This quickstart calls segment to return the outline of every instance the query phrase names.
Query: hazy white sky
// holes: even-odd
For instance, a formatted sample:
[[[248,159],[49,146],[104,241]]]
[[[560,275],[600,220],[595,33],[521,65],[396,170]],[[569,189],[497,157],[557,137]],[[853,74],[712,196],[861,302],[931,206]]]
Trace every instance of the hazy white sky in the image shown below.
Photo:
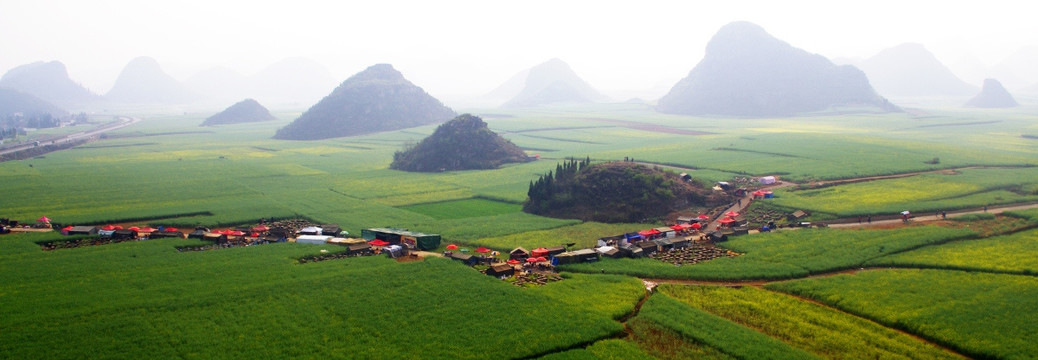
[[[990,65],[1026,46],[1038,45],[1038,24],[1027,1],[918,1],[906,0],[832,1],[538,1],[333,1],[105,0],[0,0],[0,73],[29,62],[57,60],[65,63],[72,77],[97,93],[107,92],[121,68],[135,56],[154,56],[168,73],[182,80],[198,71],[222,64],[247,75],[286,57],[297,56],[311,58],[327,66],[339,81],[375,63],[391,63],[409,79],[435,96],[480,95],[494,88],[517,72],[555,57],[565,60],[592,86],[607,91],[648,89],[657,86],[668,87],[688,73],[701,58],[708,39],[723,25],[736,20],[752,21],[791,45],[832,58],[868,57],[885,48],[908,42],[921,43],[949,66],[970,55]]]

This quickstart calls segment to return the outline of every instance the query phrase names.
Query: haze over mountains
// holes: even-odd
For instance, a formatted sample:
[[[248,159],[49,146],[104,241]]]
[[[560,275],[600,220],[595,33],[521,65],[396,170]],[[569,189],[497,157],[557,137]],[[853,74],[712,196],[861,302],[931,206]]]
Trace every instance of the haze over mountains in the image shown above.
[[[190,91],[180,82],[164,72],[155,59],[150,57],[139,57],[130,61],[123,69],[112,88],[105,95],[107,100],[118,103],[153,104],[185,104],[202,99],[199,95]]]
[[[610,99],[593,88],[576,74],[569,65],[560,59],[554,58],[546,62],[522,71],[518,73],[500,86],[484,96],[487,100],[499,103],[504,99],[503,107],[534,107],[552,104],[565,103],[580,103],[605,102]]]
[[[43,62],[41,61],[16,67],[4,74],[0,81],[0,88],[7,88],[17,90],[34,96],[65,108],[72,108],[99,101],[101,97],[70,79],[68,72],[64,64],[58,61]]]
[[[349,78],[336,88],[332,92],[290,124],[278,130],[273,138],[292,140],[310,140],[359,135],[376,132],[401,129],[444,122],[453,118],[458,114],[403,77],[401,73],[388,64],[376,64]]]
[[[837,66],[823,56],[809,53],[773,37],[759,26],[748,22],[734,22],[722,27],[710,41],[704,57],[687,76],[676,84],[669,93],[659,100],[656,110],[666,113],[691,115],[766,116],[789,116],[801,113],[821,111],[837,107],[866,107],[881,111],[901,111],[871,88],[864,73],[853,66]]]
[[[1013,97],[1003,86],[997,79],[987,79],[980,93],[968,101],[965,106],[969,107],[986,108],[1007,108],[1019,106],[1017,102]]]
[[[914,43],[907,43],[886,49],[867,59],[856,64],[860,69],[866,73],[871,84],[879,94],[888,97],[939,97],[943,96],[958,97],[966,97],[975,94],[980,88],[969,84],[959,78],[922,45]]]
[[[261,102],[282,106],[305,107],[313,104],[333,89],[338,82],[324,65],[309,59],[298,57],[290,57],[271,65],[250,76],[246,76],[226,67],[216,67],[198,73],[190,78],[186,83],[191,90],[204,95],[212,102],[221,102],[248,97],[256,99]]]

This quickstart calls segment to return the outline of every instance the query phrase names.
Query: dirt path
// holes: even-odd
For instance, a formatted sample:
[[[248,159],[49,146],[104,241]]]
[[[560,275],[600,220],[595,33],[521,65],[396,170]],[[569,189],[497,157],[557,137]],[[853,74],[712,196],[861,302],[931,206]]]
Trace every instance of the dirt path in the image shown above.
[[[947,217],[952,218],[959,217],[971,214],[980,214],[984,213],[999,214],[1008,211],[1024,210],[1038,208],[1038,203],[1029,203],[1031,204],[1013,205],[990,206],[985,209],[963,210],[947,212]],[[853,219],[840,219],[838,223],[828,223],[827,227],[836,228],[852,228],[873,227],[899,225],[905,223],[899,218],[891,219],[874,220],[870,222],[854,222]],[[943,218],[935,215],[927,214],[913,214],[914,217],[910,219],[909,223],[927,222],[943,220]]]

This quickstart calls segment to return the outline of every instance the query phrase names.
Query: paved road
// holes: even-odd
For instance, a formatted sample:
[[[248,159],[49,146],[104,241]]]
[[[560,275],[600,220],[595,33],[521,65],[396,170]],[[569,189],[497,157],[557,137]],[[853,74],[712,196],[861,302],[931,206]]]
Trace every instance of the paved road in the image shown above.
[[[99,135],[105,132],[122,128],[140,121],[140,119],[120,116],[119,121],[103,125],[93,129],[70,134],[57,138],[40,141],[38,145],[34,143],[20,144],[0,149],[0,155],[18,152],[36,147],[58,144]]]
[[[997,206],[990,206],[987,211],[983,210],[970,210],[947,212],[947,217],[950,218],[958,217],[970,214],[988,213],[995,214],[1000,214],[1006,211],[1012,211],[1038,208],[1038,203],[1030,203],[1032,204]],[[837,228],[852,228],[898,224],[903,222],[900,218],[894,219],[874,220],[870,223],[867,222],[863,223],[852,222],[848,223],[839,223],[829,224],[828,227]],[[910,222],[923,222],[941,220],[937,215],[929,214],[914,214],[915,217],[911,218]]]

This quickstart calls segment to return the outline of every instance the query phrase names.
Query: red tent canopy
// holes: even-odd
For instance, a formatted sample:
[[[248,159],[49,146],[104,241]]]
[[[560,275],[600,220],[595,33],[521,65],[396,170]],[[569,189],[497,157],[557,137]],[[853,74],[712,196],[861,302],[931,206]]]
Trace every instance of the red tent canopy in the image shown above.
[[[686,228],[680,225],[672,225],[674,226],[670,226],[670,228],[676,231],[680,231]]]
[[[515,259],[511,259],[506,262],[507,263],[513,265],[519,264],[521,262]]]
[[[254,232],[250,234],[250,237],[258,237],[261,235],[257,232]]]
[[[117,228],[114,226],[109,224],[102,227],[101,229],[107,231],[115,230]]]
[[[763,191],[759,190],[756,191],[751,194],[754,196],[764,196],[765,193]]]
[[[719,221],[720,223],[725,224],[729,224],[735,222],[736,222],[736,220],[729,217],[727,217]]]
[[[380,239],[375,239],[377,240],[370,241],[369,244],[373,246],[380,246],[378,247],[389,245],[390,243]]]
[[[245,234],[244,232],[235,230],[233,231],[228,230],[228,231],[227,235],[236,236],[242,236]]]
[[[450,250],[454,250],[458,249],[458,246],[454,244],[450,244],[446,246],[446,249]]]
[[[534,257],[543,256],[548,255],[549,252],[547,248],[540,247],[531,251],[531,256]]]
[[[149,233],[157,231],[157,229],[149,227],[145,227],[138,230],[138,231],[142,232]]]
[[[134,227],[131,227],[127,230],[140,231],[140,228],[136,226],[132,226]]]
[[[532,257],[528,258],[525,260],[530,263],[538,262],[538,258]]]
[[[268,226],[261,224],[251,228],[252,231],[261,232],[265,232],[270,230],[270,228]]]
[[[37,219],[38,222],[49,222],[52,220],[45,216],[40,217],[42,218]]]
[[[701,219],[709,219],[710,217],[708,215],[704,214],[701,214],[696,218]]]
[[[165,231],[174,232],[178,231],[180,229],[173,227],[167,227],[166,226]]]
[[[73,227],[73,226],[71,225],[69,225],[61,229],[64,231],[68,231],[74,228]]]
[[[733,211],[730,211],[726,213],[725,212],[725,216],[735,218],[733,217],[738,217],[740,214],[737,212]]]
[[[694,224],[685,223],[684,223],[676,225],[678,226],[682,229],[687,229],[695,227],[692,225]]]
[[[535,259],[539,262],[544,262],[548,260],[544,257],[538,257]]]
[[[476,249],[475,252],[482,253],[487,253],[491,251],[490,249],[486,248],[481,246]]]
[[[698,229],[702,228],[702,225],[699,223],[694,223],[690,226],[694,229]]]
[[[124,228],[120,225],[115,225],[114,228],[116,230],[121,230]]]

